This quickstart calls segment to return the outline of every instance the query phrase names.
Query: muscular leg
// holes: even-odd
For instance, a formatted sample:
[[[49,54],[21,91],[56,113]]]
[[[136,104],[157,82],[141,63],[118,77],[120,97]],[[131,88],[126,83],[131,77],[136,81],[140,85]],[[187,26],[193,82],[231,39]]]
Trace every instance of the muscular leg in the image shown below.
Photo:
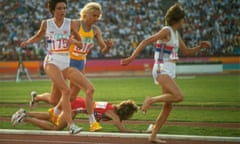
[[[47,103],[53,105],[51,106],[56,106],[57,104],[57,108],[60,109],[61,109],[61,104],[58,105],[58,103],[60,100],[61,96],[61,92],[54,84],[53,82],[52,85],[51,93],[44,93],[36,95],[34,99],[35,101],[36,102],[43,101]],[[75,85],[71,82],[70,81],[71,95],[71,99],[70,99],[71,101],[75,99],[78,94],[80,90],[80,88],[76,85]],[[85,68],[84,67],[81,71],[84,75],[85,73]],[[66,73],[64,77],[66,77],[67,74]]]
[[[53,105],[51,106],[56,106],[59,101],[61,97],[61,91],[53,84],[52,83],[51,96],[49,98],[49,104]]]
[[[23,121],[29,123],[33,124],[33,125],[45,130],[61,130],[65,128],[67,124],[62,115],[59,118],[59,124],[60,125],[56,126],[55,125],[51,123],[49,119],[50,119],[49,114],[44,112],[27,112],[27,117],[23,119]]]
[[[38,94],[34,97],[34,101],[37,102],[38,102],[42,101],[50,104],[49,98],[51,95],[51,93],[41,93],[43,94]]]
[[[68,78],[73,84],[80,88],[85,92],[86,98],[86,107],[88,111],[89,114],[93,114],[93,100],[94,88],[91,82],[80,72],[77,69],[73,68],[72,68],[67,71],[69,73]],[[75,97],[72,98],[75,99]]]
[[[183,98],[182,92],[181,92],[176,83],[175,80],[166,75],[162,75],[158,77],[158,81],[160,84],[162,88],[162,95],[150,98],[147,99],[145,103],[147,106],[154,103],[159,102],[164,102],[163,107],[161,112],[157,118],[156,123],[156,125],[152,132],[152,133],[149,138],[149,142],[150,141],[158,143],[165,143],[167,142],[160,139],[157,139],[157,134],[166,121],[172,109],[172,102],[178,102],[182,100]]]
[[[70,81],[71,94],[70,101],[74,100],[78,95],[78,94],[80,90],[80,88],[76,85],[71,82]],[[56,108],[60,110],[61,108],[61,104],[59,102],[56,107],[58,107]]]
[[[77,85],[76,85],[71,81],[70,81],[71,95],[70,101],[74,100],[78,95],[80,91],[80,87]],[[59,103],[57,106],[58,109],[61,109],[61,105]],[[67,77],[68,73],[64,73],[64,77]],[[84,74],[85,73],[85,69],[81,70],[83,71],[79,71],[82,72]],[[57,92],[59,91],[55,90],[56,92],[55,96],[56,94],[57,96]]]
[[[80,90],[80,88],[72,83],[73,82],[70,82],[71,94],[71,101],[75,99],[77,97]]]
[[[56,87],[61,91],[61,96],[62,94],[61,100],[58,102],[61,102],[62,109],[63,113],[63,115],[68,125],[68,128],[72,123],[71,107],[70,102],[70,89],[66,83],[62,73],[55,65],[51,64],[47,64],[45,68],[45,71],[47,74],[51,79]],[[64,70],[64,71],[68,71],[68,68]]]
[[[90,128],[94,128],[91,131],[95,131],[94,129],[95,126],[93,124],[97,125],[97,129],[101,130],[101,126],[99,125],[98,127],[98,123],[95,123],[96,121],[94,114],[94,108],[93,104],[94,104],[93,100],[94,88],[91,82],[80,72],[74,68],[72,68],[72,69],[68,71],[69,75],[68,79],[76,86],[80,88],[85,92],[86,98],[86,106],[88,113],[89,120],[90,126]],[[73,95],[72,99],[75,99],[76,97],[76,95]]]
[[[32,117],[43,120],[49,120],[50,118],[49,113],[45,112],[26,112],[26,113],[28,117]]]
[[[34,97],[34,101],[36,102],[43,101],[47,103],[53,105],[51,106],[56,106],[59,101],[61,97],[61,91],[53,84],[52,83],[52,88],[51,93],[45,93],[39,94]]]
[[[167,75],[160,75],[157,80],[158,80],[159,83],[165,91],[162,95],[153,97],[147,97],[144,101],[142,108],[142,111],[146,112],[150,105],[157,102],[179,102],[183,100],[183,95],[181,91],[177,85],[174,79],[173,79]]]
[[[156,120],[156,124],[152,131],[151,136],[150,134],[149,141],[150,141],[158,143],[166,143],[166,141],[159,139],[157,139],[157,134],[160,130],[166,121],[172,109],[172,103],[164,103],[162,109],[162,110]]]
[[[29,117],[25,117],[23,121],[29,123],[33,124],[33,125],[45,130],[57,130],[55,126],[50,122],[48,121],[35,118]]]
[[[70,82],[71,94],[71,101],[75,99],[78,95],[80,91],[80,86],[79,88],[77,84],[76,86],[73,82]],[[85,63],[82,70],[79,70],[84,76],[85,74]]]

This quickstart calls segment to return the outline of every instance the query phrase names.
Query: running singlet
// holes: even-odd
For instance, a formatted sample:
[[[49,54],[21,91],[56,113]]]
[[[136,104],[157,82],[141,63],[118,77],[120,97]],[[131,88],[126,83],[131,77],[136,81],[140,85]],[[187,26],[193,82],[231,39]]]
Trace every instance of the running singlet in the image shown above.
[[[90,50],[94,45],[94,31],[92,27],[91,28],[89,31],[87,31],[84,29],[84,25],[82,21],[80,21],[80,23],[79,34],[82,40],[82,48],[78,48],[77,46],[73,45],[70,46],[70,58],[76,60],[85,60],[87,55]]]
[[[178,36],[178,32],[174,33],[174,32],[171,27],[167,26],[166,26],[162,29],[169,29],[171,35],[171,39],[167,42],[161,41],[162,40],[157,40],[156,45],[155,54],[154,58],[156,63],[158,60],[159,62],[159,60],[163,62],[166,61],[172,60],[176,60],[180,59],[178,57],[179,43]]]
[[[166,26],[162,28],[165,29],[169,29],[171,35],[171,39],[167,42],[161,41],[162,40],[157,40],[156,45],[154,57],[155,63],[159,65],[159,70],[162,67],[164,62],[169,61],[177,61],[179,59],[178,54],[179,47],[178,32],[174,33],[174,32],[171,27],[167,26]]]
[[[103,118],[105,118],[104,115],[104,113],[108,110],[112,110],[114,109],[113,104],[107,102],[103,102],[97,101],[98,102],[94,102],[94,114],[97,121],[104,120]],[[71,102],[72,111],[74,111],[78,113],[83,113],[87,114],[86,106],[85,101],[86,100],[80,97],[77,97],[76,99]]]
[[[69,39],[71,32],[71,20],[67,18],[64,18],[64,20],[63,24],[59,27],[55,24],[53,17],[52,19],[48,19],[47,22],[46,36],[47,44],[47,49],[49,53],[63,53],[61,52],[67,53],[69,49],[69,45],[68,44],[67,39]]]

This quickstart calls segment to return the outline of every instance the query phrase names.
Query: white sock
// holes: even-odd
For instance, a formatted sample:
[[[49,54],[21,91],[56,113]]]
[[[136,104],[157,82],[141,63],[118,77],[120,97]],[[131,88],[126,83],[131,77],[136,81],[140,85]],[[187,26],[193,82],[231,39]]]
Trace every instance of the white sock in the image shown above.
[[[54,109],[54,115],[59,115],[61,111],[59,110],[57,106],[55,106]]]
[[[96,120],[94,114],[90,114],[92,115],[89,115],[89,123],[92,124],[95,122],[96,122]]]

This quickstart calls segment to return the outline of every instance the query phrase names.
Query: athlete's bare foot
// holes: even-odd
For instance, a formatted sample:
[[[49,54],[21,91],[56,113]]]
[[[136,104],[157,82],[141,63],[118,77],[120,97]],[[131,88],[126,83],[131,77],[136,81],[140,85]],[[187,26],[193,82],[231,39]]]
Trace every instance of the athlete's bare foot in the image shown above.
[[[150,101],[151,97],[147,96],[149,97],[146,97],[141,108],[143,113],[146,113],[148,108],[149,108],[150,104]]]
[[[166,144],[167,142],[167,141],[159,139],[150,139],[148,140],[152,143],[159,144]]]

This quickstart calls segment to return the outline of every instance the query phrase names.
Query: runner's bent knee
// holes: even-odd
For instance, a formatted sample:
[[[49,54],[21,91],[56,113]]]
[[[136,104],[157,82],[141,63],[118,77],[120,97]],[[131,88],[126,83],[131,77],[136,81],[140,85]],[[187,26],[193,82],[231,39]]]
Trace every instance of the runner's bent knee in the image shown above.
[[[174,94],[175,100],[175,102],[179,102],[183,101],[184,97],[181,92],[176,92],[178,93]]]
[[[58,104],[59,100],[60,99],[56,99],[50,98],[49,101],[50,106],[51,105],[55,105],[54,106]]]
[[[85,92],[86,92],[87,95],[93,95],[95,91],[96,90],[92,87],[88,87],[90,88],[87,88]]]
[[[64,88],[66,89],[62,89],[62,96],[66,97],[67,96],[70,100],[70,96],[71,92],[70,88]]]

